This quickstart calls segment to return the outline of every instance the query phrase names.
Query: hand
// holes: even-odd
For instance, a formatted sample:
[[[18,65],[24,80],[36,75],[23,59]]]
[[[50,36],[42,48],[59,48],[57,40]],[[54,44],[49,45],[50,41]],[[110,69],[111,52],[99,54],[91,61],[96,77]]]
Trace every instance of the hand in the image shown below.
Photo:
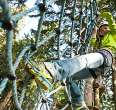
[[[98,26],[95,26],[92,32],[92,38],[96,38],[98,28],[96,27]]]

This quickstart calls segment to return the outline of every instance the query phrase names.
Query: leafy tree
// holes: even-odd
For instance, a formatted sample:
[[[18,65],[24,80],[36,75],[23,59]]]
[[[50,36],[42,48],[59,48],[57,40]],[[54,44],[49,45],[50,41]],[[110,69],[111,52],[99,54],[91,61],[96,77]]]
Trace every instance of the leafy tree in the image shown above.
[[[78,1],[77,2],[74,10],[73,11],[74,4],[74,0],[67,0],[64,10],[63,17],[61,18],[61,14],[60,10],[61,10],[63,4],[63,0],[48,1],[46,4],[45,1],[41,3],[36,2],[33,9],[28,9],[25,4],[26,0],[7,0],[1,0],[0,3],[1,8],[0,11],[0,27],[1,25],[0,34],[0,75],[1,77],[0,82],[0,86],[4,80],[7,84],[5,88],[5,86],[0,90],[1,94],[0,103],[0,110],[6,110],[10,109],[13,110],[17,109],[21,110],[24,109],[33,110],[38,101],[38,96],[40,96],[40,89],[38,84],[35,79],[35,75],[29,73],[25,60],[28,55],[33,55],[29,58],[34,67],[40,68],[40,61],[50,61],[55,60],[59,58],[58,53],[62,57],[71,57],[71,48],[73,47],[76,52],[79,45],[81,45],[84,43],[78,44],[80,39],[84,32],[81,32],[87,24],[87,15],[90,20],[90,7],[88,10],[86,8],[90,5],[90,0],[83,1],[83,7],[82,6],[82,2]],[[39,19],[37,26],[37,29],[31,29],[29,34],[25,34],[25,39],[20,40],[16,37],[23,27],[24,26],[29,24],[25,24],[25,16],[33,20],[33,18]],[[115,0],[104,0],[98,2],[98,13],[101,10],[108,10],[115,14]],[[65,96],[64,90],[61,90],[60,93],[54,95],[55,98],[58,97],[55,101],[59,106],[66,103],[67,96]],[[58,10],[54,10],[53,4],[57,6]],[[113,105],[110,105],[110,99],[105,99],[109,101],[109,103],[107,103],[108,107]],[[62,50],[58,49],[63,47],[63,44],[65,44],[65,49]],[[71,28],[73,28],[73,36],[71,36]],[[103,104],[103,108],[106,103],[104,99]],[[53,87],[57,88],[57,84]],[[103,97],[107,97],[106,93]],[[72,54],[78,54],[77,52]],[[81,20],[81,16],[82,18],[82,23]],[[74,27],[72,24],[73,21]],[[71,13],[74,11],[75,13]],[[58,44],[59,41],[59,46]],[[12,92],[11,90],[12,87]]]

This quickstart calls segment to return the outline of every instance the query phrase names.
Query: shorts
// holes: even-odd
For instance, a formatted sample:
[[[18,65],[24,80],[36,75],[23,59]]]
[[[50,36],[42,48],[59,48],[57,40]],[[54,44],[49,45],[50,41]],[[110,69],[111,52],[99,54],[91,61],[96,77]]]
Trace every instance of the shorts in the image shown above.
[[[111,53],[107,50],[106,49],[102,49],[98,51],[98,53],[102,54],[104,58],[104,61],[103,66],[110,67],[112,66],[113,61],[113,57]]]

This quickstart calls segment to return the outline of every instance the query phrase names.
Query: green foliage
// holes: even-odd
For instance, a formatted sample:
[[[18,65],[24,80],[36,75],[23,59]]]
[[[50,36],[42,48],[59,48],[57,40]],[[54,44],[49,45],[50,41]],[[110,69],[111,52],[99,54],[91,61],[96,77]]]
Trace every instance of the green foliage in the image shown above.
[[[63,88],[60,90],[55,94],[54,95],[54,102],[56,106],[54,106],[58,109],[60,109],[65,106],[68,102],[68,97],[66,92],[64,88]],[[54,84],[54,88],[56,88],[60,86],[60,84],[56,84],[55,86]]]
[[[99,12],[100,11],[109,11],[113,13],[113,14],[116,13],[116,5],[114,5],[116,2],[115,0],[99,0],[98,3]]]
[[[34,107],[38,100],[38,98],[40,95],[40,88],[32,77],[32,76],[26,73],[25,72],[25,62],[22,60],[19,65],[17,70],[16,71],[17,79],[18,79],[17,83],[18,93],[20,94],[22,90],[23,85],[25,81],[25,77],[29,77],[27,86],[26,91],[25,97],[23,103],[23,107],[24,109],[33,110]],[[47,61],[51,61],[51,59],[56,58],[57,58],[57,50],[55,49],[57,45],[57,38],[55,37],[51,39],[46,43],[39,48],[38,47],[36,54],[30,59],[36,62]],[[17,40],[17,37],[16,37],[20,30],[20,28],[23,28],[22,23],[23,24],[24,23],[25,25],[25,21],[22,21],[19,20],[17,24],[18,26],[12,31],[14,31],[13,46],[13,61],[17,60],[16,59],[16,57],[22,49],[24,47],[29,44],[34,44],[35,40],[35,35],[27,36],[29,37],[22,40]],[[71,25],[71,12],[72,0],[67,0],[66,8],[65,9],[65,13],[61,29],[61,40],[64,40],[63,44],[67,42],[64,42],[69,40]],[[7,71],[6,66],[6,51],[5,53],[6,48],[5,45],[6,41],[6,37],[5,32],[4,30],[0,28],[0,76],[4,76]],[[52,20],[54,19],[44,20],[41,33],[41,38],[43,39],[49,37],[49,33],[55,33],[55,32],[58,27],[59,13],[53,13],[51,14],[57,16],[58,19]],[[111,11],[112,13],[116,13],[116,9],[115,0],[99,0],[98,3],[98,11]],[[63,107],[67,102],[67,98],[68,100],[66,93],[64,89],[61,89],[58,93],[54,94],[54,103],[55,103],[57,108],[59,109]],[[14,6],[11,10],[11,12],[13,15],[17,14],[26,10],[28,8],[24,5],[20,5],[19,7]],[[102,105],[103,109],[108,109],[113,108],[114,104],[113,106],[111,99],[104,99],[102,96]],[[79,18],[78,11],[77,14],[75,17],[75,28],[76,28],[73,33],[77,33],[78,29],[77,29],[79,21],[80,16]],[[61,6],[61,4],[62,0],[57,0],[55,3],[60,6]],[[77,7],[76,10],[80,9],[80,3],[81,2],[77,3]],[[56,88],[61,84],[57,84],[53,86]],[[86,0],[86,2],[90,2],[90,0]],[[49,17],[50,14],[49,14],[45,16],[48,17]],[[106,94],[108,93],[104,94],[104,97],[108,95]],[[34,65],[38,67],[38,64]],[[66,13],[66,12],[70,12],[70,13]],[[74,37],[78,35],[74,34],[76,35]]]

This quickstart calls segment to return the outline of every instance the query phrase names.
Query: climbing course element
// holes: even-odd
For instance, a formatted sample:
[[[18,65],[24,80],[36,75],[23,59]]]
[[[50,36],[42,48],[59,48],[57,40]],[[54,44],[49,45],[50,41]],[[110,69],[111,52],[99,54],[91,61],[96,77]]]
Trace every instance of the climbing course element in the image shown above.
[[[40,14],[40,18],[38,22],[38,28],[36,34],[36,47],[38,47],[38,44],[41,40],[40,36],[41,34],[42,25],[45,14],[46,8],[46,0],[43,0],[43,3],[40,3],[39,6]]]
[[[53,46],[57,48],[57,55],[59,60],[65,53],[65,56],[71,57],[75,54],[73,51],[75,46],[77,48],[76,53],[80,55],[88,53],[88,46],[92,31],[96,23],[97,13],[97,5],[96,0],[90,0],[90,4],[88,1],[81,0],[81,1],[72,0],[72,4],[69,0],[60,0],[62,5],[58,6],[61,8],[60,12],[56,13],[56,18],[58,19],[53,18],[57,26],[55,27],[56,31],[56,33],[51,33],[45,36],[42,34],[42,30],[44,30],[45,26],[43,26],[46,21],[47,17],[46,15],[49,13],[48,10],[50,6],[47,7],[47,2],[49,1],[44,0],[35,7],[32,8],[24,12],[13,15],[10,12],[10,8],[8,4],[7,0],[1,0],[0,3],[3,15],[3,19],[0,19],[0,27],[1,27],[5,30],[6,34],[6,54],[7,66],[8,72],[7,70],[6,76],[7,78],[3,80],[1,78],[0,83],[0,93],[2,94],[5,88],[8,81],[8,79],[12,82],[13,98],[17,110],[22,110],[23,106],[23,102],[25,99],[26,89],[29,81],[32,81],[35,87],[36,86],[37,87],[36,91],[38,91],[37,102],[35,109],[35,110],[39,109],[40,110],[44,109],[45,110],[50,110],[54,108],[55,107],[54,103],[55,97],[54,99],[54,94],[56,94],[62,89],[66,92],[67,96],[67,103],[63,105],[60,109],[63,110],[67,109],[69,107],[73,110],[75,109],[72,103],[71,90],[70,91],[71,85],[71,81],[73,80],[69,77],[62,83],[58,85],[62,85],[60,86],[52,87],[55,85],[53,84],[51,76],[46,72],[48,71],[42,71],[43,68],[39,68],[32,64],[34,63],[31,61],[36,59],[32,58],[39,55],[38,49],[47,44],[45,43],[50,41],[51,39],[56,37],[57,41],[57,45]],[[14,30],[17,22],[24,16],[36,10],[40,11],[39,12],[39,17],[37,30],[34,35],[35,39],[34,39],[33,43],[26,45],[22,50],[17,53],[17,57],[14,56],[12,51],[13,51],[14,36],[15,34],[13,30]],[[27,78],[25,75],[24,79],[23,83],[24,83],[22,91],[17,91],[19,82],[20,82],[16,75],[19,64],[21,64],[25,63],[24,76],[26,71]],[[62,27],[66,28],[66,26],[68,26],[67,31],[68,29],[68,34],[64,35],[70,40],[71,45],[69,45],[64,41],[62,44],[61,42],[62,38],[61,38],[65,31]],[[115,75],[113,72],[112,76],[114,89],[114,94],[116,97],[115,86]],[[65,42],[67,46],[64,50],[62,54],[59,47],[62,46],[64,42]],[[67,19],[71,21],[68,25],[64,23],[64,16],[66,21],[66,19]],[[79,7],[76,5],[80,4],[80,14],[78,15],[79,12],[77,12]],[[71,8],[71,10],[66,12],[65,8]],[[68,2],[73,5],[71,5],[68,7],[66,3],[67,2]],[[98,88],[94,91],[98,92],[97,96],[99,93]],[[82,36],[82,32],[83,28],[85,32]],[[96,105],[95,101],[95,106],[99,106],[99,101]],[[75,38],[77,42],[73,46],[73,44],[75,42]],[[55,13],[56,12],[52,12],[51,14]],[[66,45],[64,44],[63,48]],[[58,20],[58,24],[56,23]],[[77,31],[79,32],[77,35]],[[115,96],[115,100],[116,102],[116,98]]]
[[[59,24],[57,30],[56,29],[57,39],[57,46],[58,56],[58,60],[60,57],[60,40],[61,28],[62,22],[64,11],[66,0],[63,0],[62,2],[62,6],[60,14]]]
[[[71,31],[70,38],[71,48],[69,49],[71,49],[70,53],[70,57],[72,57],[73,50],[73,46],[72,43],[73,45],[72,39],[73,41],[73,35],[74,27],[75,15],[75,10],[76,4],[76,0],[74,0],[72,12],[71,17],[71,23],[72,21],[71,27]]]

